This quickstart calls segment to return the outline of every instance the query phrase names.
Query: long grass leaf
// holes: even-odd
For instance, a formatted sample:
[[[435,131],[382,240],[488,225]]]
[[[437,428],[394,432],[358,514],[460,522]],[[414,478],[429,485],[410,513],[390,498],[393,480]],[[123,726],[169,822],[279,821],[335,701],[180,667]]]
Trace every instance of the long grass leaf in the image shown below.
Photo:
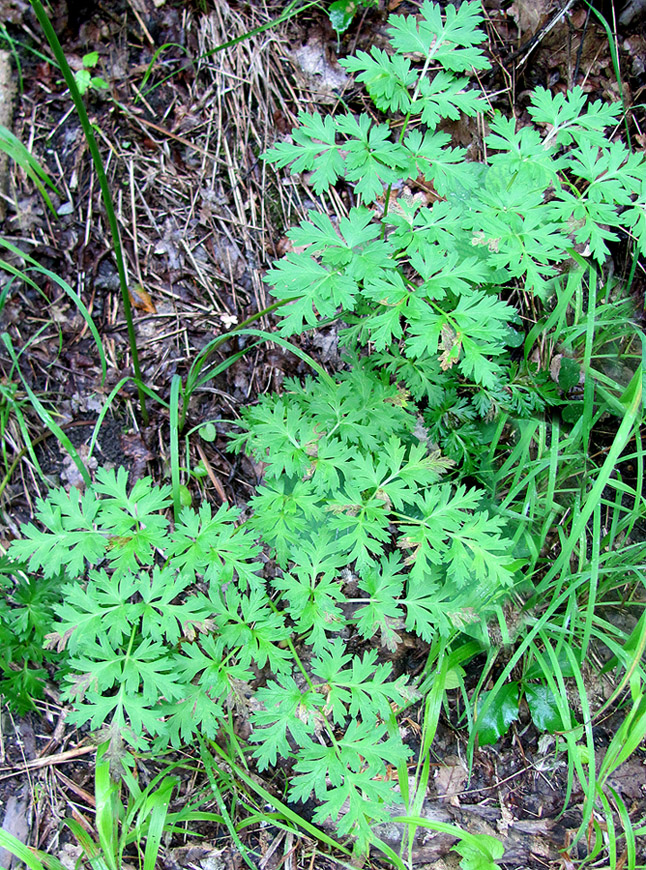
[[[25,864],[32,870],[44,870],[44,866],[35,853],[12,834],[0,828],[0,846],[12,854]]]
[[[217,803],[228,831],[239,853],[247,865],[251,870],[255,870],[255,864],[251,859],[248,853],[248,850],[242,842],[226,808],[217,779],[216,772],[217,768],[213,758],[207,750],[203,740],[200,743],[200,752],[210,783],[213,796]]]
[[[319,841],[334,849],[350,855],[350,851],[341,844],[300,816],[283,802],[271,793],[230,759],[226,752],[213,742],[208,742],[213,751],[220,755],[230,767],[235,776],[260,797],[269,805],[274,807],[283,817],[302,829],[314,839]]]
[[[44,423],[56,437],[69,454],[87,486],[91,486],[91,477],[80,456],[67,435],[53,419],[51,415],[34,393],[24,377],[18,365],[17,358],[10,337],[3,332],[2,339],[13,361],[24,388],[34,409]]]
[[[616,830],[611,806],[606,796],[600,791],[598,798],[604,813],[605,830],[602,840],[606,845],[608,856],[608,866],[609,870],[617,870],[617,843]],[[595,828],[598,835],[601,833]]]
[[[179,439],[179,399],[181,383],[180,375],[174,374],[171,384],[169,409],[170,413],[170,447],[171,481],[175,523],[179,521],[181,511],[180,480]]]
[[[103,422],[107,414],[111,407],[112,403],[120,391],[131,379],[131,377],[124,377],[115,385],[106,399],[98,415],[89,444],[88,451],[88,462],[91,457],[95,448]]]
[[[65,824],[72,833],[85,854],[86,859],[89,863],[92,870],[112,870],[103,857],[100,849],[90,835],[80,824],[76,819],[66,819]]]
[[[10,35],[4,23],[0,24],[0,38],[3,38],[7,43],[15,63],[18,80],[18,90],[22,98],[24,91],[21,56],[16,46],[19,45],[23,46],[24,45],[13,39]]]
[[[119,787],[112,779],[110,771],[110,762],[107,754],[107,744],[103,744],[98,748],[95,767],[96,828],[103,855],[109,870],[121,870],[120,864],[121,852],[118,833],[120,808]]]
[[[635,870],[636,866],[636,859],[637,855],[635,834],[628,810],[623,799],[612,786],[606,785],[611,795],[622,823],[623,831],[626,844],[625,851],[627,864],[626,865],[627,870]]]
[[[642,372],[641,367],[635,374],[624,394],[625,414],[602,466],[598,473],[597,477],[573,523],[571,531],[551,569],[547,573],[537,588],[537,594],[542,594],[565,568],[597,504],[626,444],[627,444],[642,408]]]
[[[572,841],[575,844],[585,832],[593,815],[595,794],[597,789],[597,781],[594,738],[592,730],[592,718],[585,685],[579,664],[573,651],[569,646],[565,644],[564,651],[569,661],[577,687],[581,708],[582,722],[586,739],[587,763],[588,773],[587,780],[580,775],[581,781],[585,794],[585,799],[581,824]]]
[[[580,641],[581,655],[581,661],[585,660],[589,646],[596,603],[599,578],[601,533],[601,505],[597,504],[593,512],[593,522],[592,537],[590,542],[591,552],[588,558],[587,552],[582,553],[589,559],[589,574],[590,578],[588,588],[583,634]]]
[[[176,779],[168,777],[149,799],[147,808],[150,812],[150,817],[147,829],[147,834],[143,870],[155,870],[162,837],[164,833],[172,792],[177,783]]]
[[[492,861],[502,858],[504,854],[504,847],[500,840],[487,834],[474,834],[456,825],[419,817],[401,816],[396,816],[391,819],[392,824],[412,824],[433,831],[450,835],[463,842],[467,843],[484,857],[488,858]]]
[[[141,388],[143,381],[139,361],[138,350],[121,241],[119,227],[114,208],[109,184],[93,130],[73,73],[53,27],[40,0],[31,0],[31,4],[68,87],[94,164],[110,229],[113,248],[119,276],[121,295],[127,327],[131,355],[135,377],[139,393],[139,399],[142,418],[146,424],[148,420],[144,393]]]
[[[31,154],[23,143],[7,128],[0,124],[0,151],[4,151],[15,163],[21,167],[37,188],[45,202],[55,216],[56,212],[45,186],[46,185],[55,193],[60,196],[59,192],[49,175],[41,166],[37,159]]]
[[[92,335],[99,354],[102,374],[102,382],[106,381],[107,365],[103,345],[97,328],[87,308],[75,290],[63,279],[55,273],[41,265],[28,254],[22,251],[7,240],[0,238],[0,245],[30,265],[30,270],[22,270],[0,259],[0,267],[27,283],[42,294],[42,291],[35,281],[29,276],[28,271],[31,270],[44,275],[61,288],[66,295],[70,297],[81,315]]]
[[[605,782],[639,747],[646,736],[646,696],[640,693],[634,700],[632,707],[615,733],[608,746],[600,767],[598,776],[601,782]]]

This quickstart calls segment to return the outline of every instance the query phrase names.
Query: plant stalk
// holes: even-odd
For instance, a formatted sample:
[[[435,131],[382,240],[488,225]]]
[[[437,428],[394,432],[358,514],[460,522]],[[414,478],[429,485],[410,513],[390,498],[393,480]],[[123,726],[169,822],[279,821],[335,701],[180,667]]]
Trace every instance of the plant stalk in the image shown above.
[[[72,72],[57,36],[40,0],[31,0],[31,4],[68,87],[78,115],[95,168],[110,229],[117,266],[128,336],[139,400],[142,420],[145,425],[149,422],[145,400],[135,332],[119,229],[110,190],[103,163],[85,106]]]

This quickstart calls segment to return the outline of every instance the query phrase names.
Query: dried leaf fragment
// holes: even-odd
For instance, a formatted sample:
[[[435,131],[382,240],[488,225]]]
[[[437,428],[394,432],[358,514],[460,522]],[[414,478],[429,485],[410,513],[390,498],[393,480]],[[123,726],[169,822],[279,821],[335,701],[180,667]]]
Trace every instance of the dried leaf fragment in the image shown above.
[[[150,295],[140,284],[137,284],[128,290],[131,303],[136,309],[144,311],[150,314],[157,314],[157,309]]]

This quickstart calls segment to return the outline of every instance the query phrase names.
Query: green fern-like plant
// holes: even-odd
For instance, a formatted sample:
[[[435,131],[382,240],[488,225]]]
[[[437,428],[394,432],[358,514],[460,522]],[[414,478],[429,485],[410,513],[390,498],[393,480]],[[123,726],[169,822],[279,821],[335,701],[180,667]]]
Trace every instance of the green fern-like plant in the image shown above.
[[[434,438],[454,458],[464,462],[468,454],[455,431],[504,410],[527,416],[545,406],[535,368],[526,358],[520,367],[509,350],[523,343],[518,310],[509,303],[517,287],[545,303],[556,290],[564,271],[598,267],[608,258],[608,243],[617,240],[619,231],[630,231],[640,252],[646,251],[646,168],[643,157],[606,135],[617,125],[621,104],[589,103],[581,88],[555,96],[541,87],[532,94],[528,111],[534,125],[525,126],[496,112],[491,115],[468,73],[490,66],[479,45],[485,40],[477,1],[447,7],[444,18],[438,5],[425,0],[419,16],[390,16],[390,52],[375,48],[340,62],[364,84],[383,120],[348,112],[334,115],[300,114],[299,126],[263,156],[274,165],[309,174],[309,182],[318,195],[340,182],[350,187],[355,203],[346,214],[332,215],[314,211],[288,234],[296,250],[274,265],[265,278],[274,296],[283,302],[281,334],[293,335],[335,316],[350,324],[341,334],[347,347],[367,346],[396,380],[404,383],[421,405]],[[466,149],[451,147],[449,134],[440,129],[443,120],[488,113],[483,162],[467,161]],[[454,425],[437,425],[440,407],[454,410]],[[432,194],[409,195],[420,176]],[[588,259],[585,265],[571,263],[575,246]]]
[[[44,647],[45,635],[50,630],[54,616],[53,607],[60,590],[60,578],[56,576],[44,579],[25,574],[24,565],[2,556],[0,560],[0,587],[2,594],[0,601],[0,693],[18,714],[23,714],[35,706],[35,700],[43,698],[47,675],[45,664],[56,662],[58,656]]]
[[[513,577],[500,519],[479,508],[479,492],[436,482],[449,463],[407,437],[415,424],[396,387],[358,378],[364,368],[358,359],[352,374],[313,399],[313,384],[296,385],[290,406],[258,407],[257,436],[277,444],[264,484],[253,499],[254,515],[242,524],[237,508],[185,508],[172,529],[165,515],[171,491],[144,478],[129,488],[126,471],[97,470],[97,481],[84,492],[56,490],[37,504],[36,524],[27,524],[9,552],[30,574],[51,582],[66,577],[46,645],[62,658],[63,699],[71,704],[70,720],[137,748],[182,746],[198,732],[213,739],[228,709],[243,709],[262,676],[251,718],[253,753],[261,770],[275,763],[277,756],[295,753],[297,774],[290,788],[291,799],[305,799],[310,788],[322,802],[316,818],[342,815],[338,830],[357,834],[367,843],[374,819],[385,819],[393,797],[385,766],[398,766],[409,754],[396,728],[393,709],[408,704],[415,694],[404,675],[393,679],[392,664],[378,662],[378,647],[394,651],[404,629],[430,640],[437,630],[447,633],[456,619],[473,620]],[[269,582],[263,577],[259,541],[281,568]],[[320,410],[312,425],[304,428],[300,409],[313,401]],[[345,649],[347,636],[358,637],[357,653]]]

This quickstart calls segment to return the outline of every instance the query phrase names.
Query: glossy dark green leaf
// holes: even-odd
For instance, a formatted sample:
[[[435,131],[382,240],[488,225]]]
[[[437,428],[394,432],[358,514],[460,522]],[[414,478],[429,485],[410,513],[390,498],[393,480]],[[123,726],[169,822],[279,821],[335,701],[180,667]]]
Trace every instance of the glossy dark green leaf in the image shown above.
[[[584,404],[581,400],[576,402],[572,402],[563,408],[562,413],[563,420],[568,423],[576,423],[583,413],[584,411]]]
[[[211,422],[207,422],[200,427],[199,432],[201,439],[208,442],[213,442],[217,435],[217,431],[215,425]]]
[[[353,19],[355,14],[357,5],[355,0],[336,0],[330,6],[328,10],[328,16],[331,24],[337,34],[341,34],[346,31]]]
[[[562,357],[559,370],[558,381],[560,388],[566,393],[578,384],[580,379],[580,370],[579,363],[574,359],[567,357]]]
[[[552,691],[549,687],[543,684],[525,686],[525,695],[533,722],[539,730],[551,733],[563,729],[563,724],[556,700]]]
[[[476,835],[478,842],[462,840],[451,849],[462,856],[460,864],[461,870],[501,870],[496,861],[504,856],[504,845],[491,835]]]
[[[517,681],[505,685],[497,692],[493,701],[483,715],[479,714],[476,723],[479,745],[488,745],[496,743],[499,739],[507,733],[512,722],[518,719],[519,712],[518,703],[519,689]],[[481,694],[478,704],[478,710],[482,709],[491,692]]]

